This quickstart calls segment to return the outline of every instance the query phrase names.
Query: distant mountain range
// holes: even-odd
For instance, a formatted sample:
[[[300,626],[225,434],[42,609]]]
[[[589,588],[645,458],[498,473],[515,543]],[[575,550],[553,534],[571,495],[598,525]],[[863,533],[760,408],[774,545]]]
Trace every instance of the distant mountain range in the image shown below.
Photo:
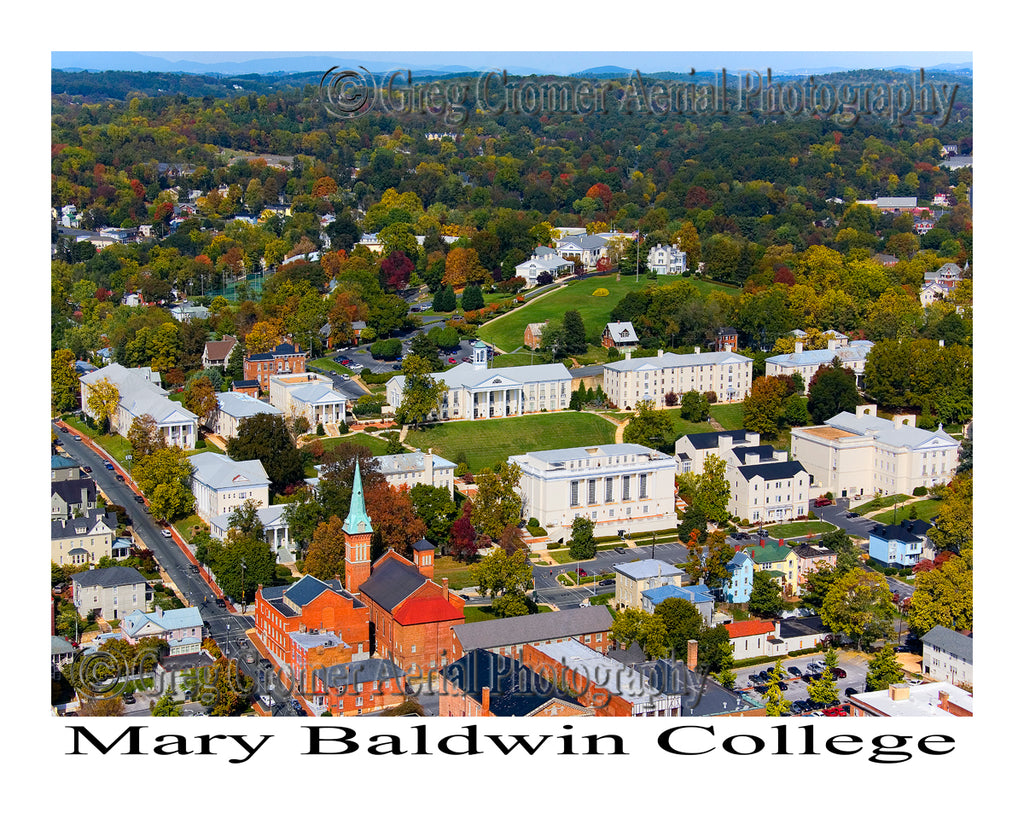
[[[549,75],[604,78],[629,76],[637,69],[614,65],[603,65],[582,70],[569,71],[528,65],[488,64],[487,54],[455,55],[464,59],[469,56],[481,61],[475,65],[416,62],[417,53],[375,54],[376,59],[363,59],[356,55],[304,55],[286,54],[244,59],[207,62],[131,52],[53,52],[51,59],[51,68],[65,71],[123,71],[168,72],[234,76],[251,74],[268,75],[326,71],[336,65],[353,69],[361,67],[376,74],[408,69],[421,76],[475,73],[486,70],[505,70],[514,76]],[[639,68],[644,76],[678,76],[689,74],[688,60],[700,59],[705,67],[698,74],[716,73],[724,67],[731,75],[753,68],[763,71],[771,66],[776,75],[808,75],[850,71],[866,67],[853,65],[835,65],[807,67],[772,66],[771,58],[781,56],[762,53],[709,53],[689,54],[664,54],[665,65],[656,69]],[[923,67],[927,70],[972,71],[972,62],[946,62]],[[884,70],[917,71],[922,65],[872,66]],[[524,53],[515,55],[522,59],[544,59],[547,55]],[[635,56],[647,64],[653,55],[640,52]],[[508,54],[495,54],[492,58],[499,60]],[[744,60],[748,65],[737,65],[738,58]],[[891,58],[891,53],[885,53],[879,59]],[[865,55],[857,54],[862,63]],[[842,55],[830,54],[833,59]]]

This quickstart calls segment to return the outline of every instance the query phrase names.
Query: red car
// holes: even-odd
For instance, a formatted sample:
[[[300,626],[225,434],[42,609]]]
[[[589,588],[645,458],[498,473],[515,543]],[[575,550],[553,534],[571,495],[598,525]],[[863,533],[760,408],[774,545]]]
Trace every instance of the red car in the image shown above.
[[[831,505],[835,502],[833,500],[826,497],[820,497],[814,500],[814,507],[816,508]]]
[[[452,364],[456,363],[456,359],[453,357],[449,357],[448,359],[448,363]]]
[[[588,572],[584,569],[580,569],[579,572],[579,576],[584,577],[588,576]]]

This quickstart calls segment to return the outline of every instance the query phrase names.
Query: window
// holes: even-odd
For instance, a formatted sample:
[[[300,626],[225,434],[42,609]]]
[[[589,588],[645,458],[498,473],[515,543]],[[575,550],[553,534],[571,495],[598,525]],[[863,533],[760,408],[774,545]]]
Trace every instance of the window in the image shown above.
[[[610,477],[605,479],[605,503],[611,503],[613,500],[613,488],[614,480]]]
[[[570,481],[570,506],[579,506],[579,481]]]
[[[630,494],[630,476],[627,475],[622,477],[622,500],[627,501],[631,499]]]
[[[588,482],[587,495],[588,493],[588,504],[592,505],[596,503],[596,486],[597,482],[596,479],[589,479]]]
[[[639,497],[644,498],[648,497],[647,481],[648,477],[647,473],[641,473],[639,476]]]

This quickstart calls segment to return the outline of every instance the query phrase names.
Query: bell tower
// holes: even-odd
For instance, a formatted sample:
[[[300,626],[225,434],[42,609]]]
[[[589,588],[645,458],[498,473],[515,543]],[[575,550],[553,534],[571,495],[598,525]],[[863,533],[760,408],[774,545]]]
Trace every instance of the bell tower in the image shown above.
[[[360,587],[371,575],[370,544],[373,532],[370,519],[366,511],[359,465],[357,460],[353,479],[352,496],[349,513],[344,522],[343,529],[345,536],[345,587],[350,593],[358,595]]]

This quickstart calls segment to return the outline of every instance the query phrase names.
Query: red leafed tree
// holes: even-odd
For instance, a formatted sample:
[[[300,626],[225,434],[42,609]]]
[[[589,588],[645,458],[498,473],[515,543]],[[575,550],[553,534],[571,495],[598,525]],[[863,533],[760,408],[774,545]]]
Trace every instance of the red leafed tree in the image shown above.
[[[414,267],[413,263],[403,252],[395,250],[382,261],[380,269],[386,287],[394,291],[398,291],[407,287]]]
[[[452,524],[450,545],[453,556],[459,561],[468,561],[475,557],[477,550],[477,534],[471,522],[472,502],[467,499],[464,503],[461,516]]]
[[[169,223],[174,214],[174,206],[169,202],[164,201],[158,204],[154,210],[154,214],[153,218],[155,222]]]
[[[790,269],[787,266],[783,265],[776,270],[774,277],[774,282],[790,286],[795,285],[795,278]]]
[[[138,180],[132,179],[129,183],[134,195],[138,198],[144,198],[146,192],[144,186]]]
[[[596,183],[589,188],[585,196],[601,201],[605,211],[610,207],[612,192],[608,185],[604,183]]]
[[[611,267],[611,260],[607,257],[601,257],[598,261],[596,266],[597,272],[607,272]]]
[[[426,526],[416,514],[408,493],[393,488],[385,482],[381,482],[364,488],[366,510],[371,520],[374,531],[380,535],[385,548],[392,548],[407,558],[411,556],[409,546],[425,537]]]

